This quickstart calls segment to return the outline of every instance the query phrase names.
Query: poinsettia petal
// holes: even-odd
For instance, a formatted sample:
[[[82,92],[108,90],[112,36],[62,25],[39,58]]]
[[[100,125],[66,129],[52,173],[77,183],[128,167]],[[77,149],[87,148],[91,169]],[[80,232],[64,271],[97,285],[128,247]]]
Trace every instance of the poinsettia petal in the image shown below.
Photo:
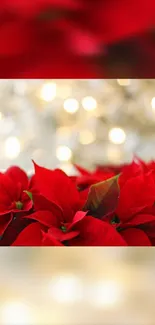
[[[120,192],[120,196],[118,204],[116,211],[116,213],[122,222],[127,221],[133,217],[136,214],[143,210],[147,207],[149,207],[153,206],[155,199],[155,183],[154,179],[153,174],[149,172],[149,173],[145,174],[143,173],[135,177],[133,177],[128,180],[123,187]]]
[[[20,168],[16,166],[13,166],[8,169],[7,170],[5,173],[15,184],[21,183],[22,187],[22,190],[26,190],[28,187],[28,181],[29,183],[28,177],[24,170],[23,170]]]
[[[79,235],[79,231],[76,230],[74,231],[63,232],[62,230],[54,227],[51,227],[48,231],[48,232],[51,236],[57,240],[62,241],[60,242],[65,241],[67,241],[76,237]]]
[[[68,176],[62,171],[58,169],[54,170],[54,171],[41,167],[34,163],[35,171],[35,178],[39,189],[41,194],[50,201],[52,202],[62,209],[66,220],[66,222],[70,222],[72,219],[73,212],[78,210],[79,206],[79,194],[76,188],[74,183],[72,181],[69,176]]]
[[[78,223],[76,229],[80,231],[80,234],[78,238],[76,238],[69,242],[69,245],[74,246],[126,246],[126,243],[120,234],[109,224],[98,219],[94,218],[90,216],[86,216],[82,221]]]
[[[74,164],[74,166],[81,175],[91,176],[91,173],[85,169],[76,164]]]
[[[63,221],[63,210],[58,206],[52,202],[51,202],[43,196],[39,194],[33,194],[33,199],[34,207],[35,211],[39,211],[42,210],[46,211],[50,211],[57,216],[58,219],[62,219]]]
[[[4,173],[0,173],[0,202],[5,203],[8,207],[10,203],[17,199],[18,199],[17,192],[17,187],[16,183],[13,182],[8,175]]]
[[[57,217],[50,211],[45,211],[41,210],[43,211],[38,211],[24,217],[25,218],[35,220],[39,222],[41,224],[47,227],[49,227],[53,226],[58,227],[61,223],[60,221],[62,220],[57,219]]]
[[[84,207],[84,211],[88,210],[93,214],[95,213],[96,215],[101,217],[115,210],[118,202],[119,192],[118,180],[118,176],[115,176],[107,180],[96,184],[91,186],[89,191],[88,196],[86,203]]]
[[[148,214],[140,214],[133,216],[133,218],[131,220],[131,221],[125,223],[126,226],[132,226],[143,225],[151,222],[155,222],[155,216]]]
[[[42,246],[64,246],[62,243],[53,237],[48,233],[44,233],[43,235],[42,242]]]
[[[29,225],[25,228],[21,232],[17,237],[15,241],[13,242],[12,246],[41,246],[42,236],[41,227],[39,223],[37,222]]]
[[[87,215],[88,211],[83,212],[85,211],[78,211],[75,215],[73,219],[73,221],[68,229],[68,230],[72,228],[79,222],[82,220],[83,220],[83,218]]]
[[[127,242],[128,246],[151,246],[151,243],[148,237],[144,231],[139,229],[133,228],[128,228],[128,229],[121,231],[121,235],[124,239]]]

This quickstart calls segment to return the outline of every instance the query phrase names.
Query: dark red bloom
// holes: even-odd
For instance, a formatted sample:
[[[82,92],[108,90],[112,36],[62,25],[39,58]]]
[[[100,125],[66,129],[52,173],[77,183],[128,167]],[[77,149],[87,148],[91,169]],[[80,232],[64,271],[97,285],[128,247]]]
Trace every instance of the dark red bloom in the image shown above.
[[[136,43],[140,45],[142,52],[145,51],[148,63],[147,68],[152,73],[151,67],[154,65],[154,56],[153,51],[154,47],[154,43],[147,40],[144,34],[144,41],[141,41],[141,34],[149,32],[154,27],[155,15],[155,4],[154,0],[143,1],[125,0],[66,0],[1,0],[0,15],[1,24],[0,29],[0,75],[4,78],[16,77],[21,78],[48,78],[52,77],[57,78],[63,77],[78,78],[85,77],[83,78],[101,77],[106,74],[107,67],[105,63],[105,57],[108,56],[109,46],[114,45],[123,40],[129,42],[131,37],[137,37]],[[100,66],[97,63],[101,58],[103,62]],[[138,65],[138,74],[142,73]],[[143,68],[143,73],[147,74],[147,70]],[[145,65],[140,59],[141,66]]]
[[[48,235],[47,237],[43,232],[39,223],[36,222],[29,225],[18,235],[16,239],[13,243],[12,246],[62,246],[61,243],[53,238],[48,239]]]
[[[30,184],[28,177],[24,171],[18,167],[11,167],[4,173],[0,173],[0,234],[1,236],[13,218],[14,217],[18,215],[19,213],[28,211],[32,208],[32,204]]]

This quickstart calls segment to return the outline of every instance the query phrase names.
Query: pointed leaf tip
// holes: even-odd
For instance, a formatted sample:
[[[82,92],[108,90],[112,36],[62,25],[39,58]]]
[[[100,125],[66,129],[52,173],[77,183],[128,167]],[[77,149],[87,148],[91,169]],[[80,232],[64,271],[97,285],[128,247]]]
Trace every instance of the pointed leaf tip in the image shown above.
[[[119,194],[119,186],[118,181],[119,175],[117,175],[113,177],[102,182],[97,183],[91,186],[89,191],[87,200],[85,205],[83,209],[84,211],[88,210],[93,214],[94,214],[99,217],[106,215],[114,211],[116,208],[118,202]]]

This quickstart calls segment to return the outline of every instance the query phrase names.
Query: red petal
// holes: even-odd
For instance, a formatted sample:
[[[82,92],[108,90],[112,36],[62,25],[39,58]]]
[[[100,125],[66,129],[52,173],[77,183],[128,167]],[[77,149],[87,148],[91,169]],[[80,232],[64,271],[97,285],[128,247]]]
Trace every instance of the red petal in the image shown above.
[[[18,201],[17,193],[17,189],[16,182],[15,184],[6,173],[0,173],[0,202],[5,203],[7,207],[7,209],[14,199],[16,202],[16,198]]]
[[[73,223],[72,221],[71,225],[68,230],[74,227],[75,225],[76,227],[76,224],[80,221],[82,221],[87,214],[88,211],[84,212],[85,211],[78,211],[75,215],[73,219]]]
[[[144,208],[152,206],[154,204],[155,192],[155,184],[154,180],[153,175],[152,173],[144,174],[143,173],[139,176],[133,177],[127,181],[123,187],[120,192],[120,196],[117,209],[116,212],[119,217],[123,222],[128,220],[129,219],[134,215],[139,212],[143,210]]]
[[[127,242],[128,246],[151,246],[151,243],[149,239],[145,233],[145,232],[139,229],[134,228],[130,228],[120,232],[125,241]]]
[[[65,233],[60,229],[53,227],[51,227],[48,232],[51,236],[57,240],[62,241],[67,241],[76,237],[79,235],[79,231],[70,231]]]
[[[91,173],[87,171],[87,170],[83,168],[78,165],[74,164],[75,167],[80,174],[86,176],[91,176]]]
[[[81,220],[83,221],[78,223],[76,229],[80,231],[80,234],[78,238],[70,242],[71,245],[76,246],[126,246],[126,243],[119,233],[109,224],[98,219],[88,216]]]
[[[34,207],[36,211],[44,210],[45,211],[50,211],[57,216],[58,219],[63,219],[63,212],[61,208],[51,202],[41,195],[37,194],[33,194],[33,197]]]
[[[48,233],[44,233],[43,236],[42,242],[42,246],[64,246],[61,242],[57,240],[49,234]]]
[[[53,226],[58,227],[60,226],[60,221],[62,220],[60,220],[50,211],[39,211],[35,212],[31,214],[24,217],[25,218],[35,220],[42,224],[43,225],[49,227]]]
[[[18,236],[12,245],[13,246],[41,246],[42,236],[41,227],[39,223],[37,222],[35,223],[33,223],[26,227]]]
[[[27,174],[26,175],[25,171],[18,167],[17,166],[13,166],[6,170],[5,175],[9,176],[10,179],[16,184],[21,183],[22,187],[22,190],[26,190],[28,187],[28,182],[29,182]]]
[[[148,214],[139,214],[135,216],[130,220],[132,221],[125,223],[125,226],[134,226],[146,224],[151,222],[155,221],[155,216]]]
[[[63,171],[59,170],[58,169],[53,171],[45,168],[41,167],[34,163],[36,181],[41,194],[50,201],[55,204],[63,210],[64,217],[66,218],[65,222],[69,222],[72,221],[72,217],[77,210],[78,210],[79,204],[79,194],[75,186],[75,185],[70,178]]]

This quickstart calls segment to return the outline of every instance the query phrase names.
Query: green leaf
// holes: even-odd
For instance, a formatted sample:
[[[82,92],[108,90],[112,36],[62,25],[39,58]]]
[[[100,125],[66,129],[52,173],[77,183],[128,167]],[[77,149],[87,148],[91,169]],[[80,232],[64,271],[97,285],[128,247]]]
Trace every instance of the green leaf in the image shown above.
[[[88,211],[92,213],[92,215],[94,215],[98,217],[101,217],[107,215],[111,213],[116,209],[118,201],[119,195],[119,188],[118,179],[119,175],[118,175],[111,178],[93,185],[91,186],[89,191],[87,200],[85,205],[83,209],[84,211]]]
[[[30,200],[34,201],[33,200],[33,196],[31,192],[24,190],[24,194],[25,193],[29,196]]]

